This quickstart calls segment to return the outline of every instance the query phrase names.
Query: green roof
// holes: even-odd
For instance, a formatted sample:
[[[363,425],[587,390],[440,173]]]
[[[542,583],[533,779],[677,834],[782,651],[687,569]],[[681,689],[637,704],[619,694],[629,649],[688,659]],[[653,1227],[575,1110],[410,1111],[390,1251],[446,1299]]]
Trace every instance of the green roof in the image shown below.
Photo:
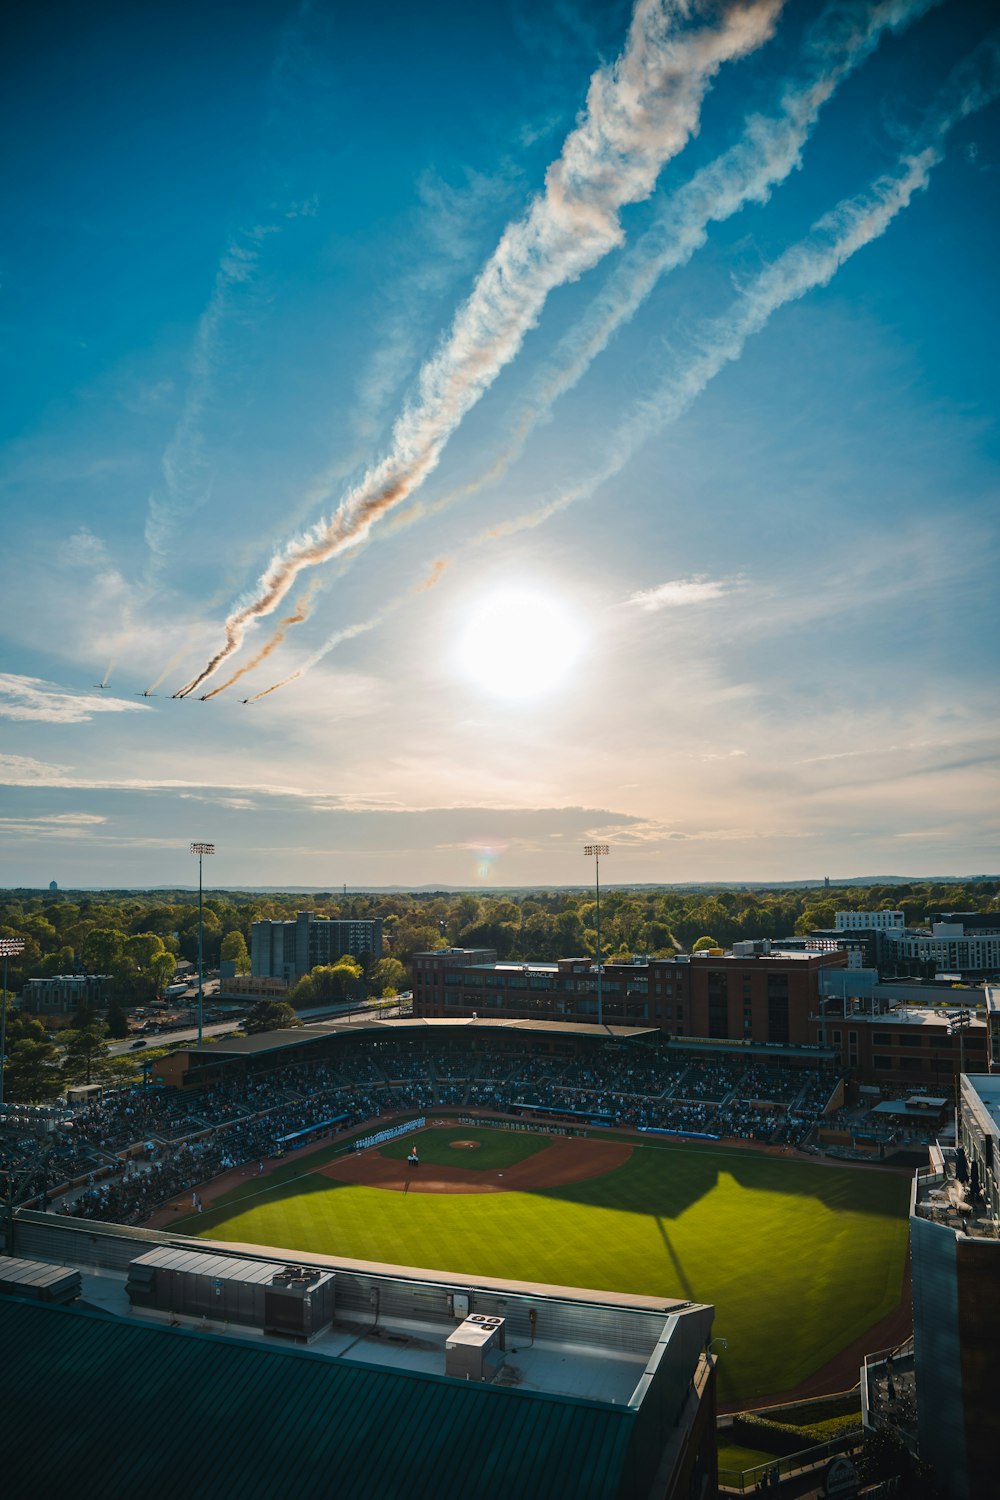
[[[302,1348],[275,1349],[223,1336],[140,1323],[81,1308],[59,1308],[0,1296],[0,1341],[9,1377],[0,1410],[3,1491],[13,1500],[42,1495],[74,1496],[74,1500],[147,1500],[182,1495],[188,1500],[466,1500],[631,1500],[636,1494],[637,1426],[634,1412],[582,1399],[500,1388],[337,1360]]]

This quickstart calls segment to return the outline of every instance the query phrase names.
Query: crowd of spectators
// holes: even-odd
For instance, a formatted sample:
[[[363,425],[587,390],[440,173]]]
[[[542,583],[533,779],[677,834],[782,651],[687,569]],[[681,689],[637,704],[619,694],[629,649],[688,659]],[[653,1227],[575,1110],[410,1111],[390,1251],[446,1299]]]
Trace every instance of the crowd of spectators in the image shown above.
[[[139,1087],[106,1093],[101,1101],[81,1108],[47,1140],[44,1152],[44,1190],[76,1177],[75,1191],[56,1206],[76,1216],[140,1223],[161,1203],[229,1169],[281,1153],[313,1135],[337,1134],[389,1114],[447,1108],[530,1115],[532,1104],[583,1126],[590,1118],[623,1127],[735,1138],[748,1141],[803,1140],[832,1097],[838,1077],[827,1071],[748,1066],[738,1061],[689,1061],[652,1048],[642,1049],[609,1042],[581,1057],[519,1049],[478,1051],[462,1045],[424,1050],[402,1042],[340,1048],[332,1061],[293,1064],[198,1090]]]

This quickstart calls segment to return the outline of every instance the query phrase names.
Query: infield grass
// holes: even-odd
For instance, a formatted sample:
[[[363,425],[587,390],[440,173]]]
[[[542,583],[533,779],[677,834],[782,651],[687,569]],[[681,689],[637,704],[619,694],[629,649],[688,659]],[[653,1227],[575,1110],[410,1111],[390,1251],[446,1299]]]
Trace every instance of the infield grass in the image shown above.
[[[729,1341],[719,1365],[721,1401],[735,1402],[792,1389],[896,1306],[901,1294],[908,1234],[909,1179],[894,1173],[835,1167],[704,1145],[638,1145],[625,1165],[598,1178],[544,1191],[451,1195],[408,1193],[339,1184],[314,1170],[339,1152],[339,1147],[287,1165],[259,1186],[252,1179],[203,1214],[176,1227],[207,1237],[478,1275],[695,1300],[716,1305],[714,1332]],[[548,1141],[530,1135],[462,1129],[458,1134],[494,1142]],[[435,1130],[401,1140],[403,1157],[415,1138],[422,1160],[430,1161]],[[443,1145],[449,1164],[465,1156]]]
[[[545,1149],[550,1143],[549,1138],[535,1134],[471,1128],[438,1128],[419,1133],[418,1137],[404,1136],[379,1148],[379,1155],[396,1160],[405,1160],[416,1143],[421,1164],[453,1167],[475,1171],[502,1170],[513,1166]],[[476,1141],[476,1149],[462,1149],[453,1143],[461,1141]]]

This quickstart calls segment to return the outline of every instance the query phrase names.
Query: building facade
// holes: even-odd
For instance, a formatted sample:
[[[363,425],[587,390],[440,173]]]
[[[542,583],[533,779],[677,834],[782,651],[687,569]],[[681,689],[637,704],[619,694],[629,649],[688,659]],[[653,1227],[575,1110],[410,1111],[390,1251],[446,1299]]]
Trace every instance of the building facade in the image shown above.
[[[262,920],[251,924],[251,973],[254,978],[275,978],[291,983],[306,975],[316,966],[332,964],[347,954],[362,961],[368,959],[377,960],[382,957],[382,919],[339,920],[315,917],[312,912],[300,912],[294,921]]]
[[[929,934],[905,931],[887,934],[888,953],[897,966],[926,974],[945,973],[971,979],[1000,979],[1000,915],[986,914],[984,920],[972,924],[961,914],[952,914],[951,920],[931,921]]]
[[[827,969],[846,966],[846,954],[840,951],[779,953],[761,951],[748,954],[701,953],[670,960],[640,958],[628,963],[607,963],[601,972],[601,1012],[606,1024],[653,1026],[673,1036],[791,1045],[814,1044],[819,1008],[819,975]],[[480,950],[451,950],[413,956],[413,1015],[427,1017],[489,1016],[516,1019],[595,1023],[598,1018],[598,972],[591,959],[570,957],[553,964],[497,963]]]
[[[971,1075],[962,1077],[959,1150],[932,1148],[930,1166],[916,1175],[910,1221],[918,1436],[920,1456],[934,1466],[937,1479],[954,1500],[975,1500],[996,1491],[996,1350],[1000,1332],[1000,1079]]]
[[[41,1019],[49,1019],[56,1023],[66,1024],[78,1009],[84,1006],[102,1009],[106,1006],[111,981],[108,975],[58,975],[41,978],[31,978],[26,981],[21,996],[21,1006],[25,1014]]]
[[[835,930],[839,932],[876,931],[886,932],[892,930],[899,930],[905,928],[905,917],[903,912],[879,910],[875,911],[839,911],[835,913]]]

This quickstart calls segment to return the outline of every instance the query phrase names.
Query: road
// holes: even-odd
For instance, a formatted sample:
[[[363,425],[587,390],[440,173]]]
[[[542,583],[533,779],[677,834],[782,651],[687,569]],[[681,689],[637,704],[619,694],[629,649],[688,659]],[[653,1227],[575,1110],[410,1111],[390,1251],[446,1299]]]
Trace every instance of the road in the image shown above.
[[[146,1038],[146,1048],[134,1047],[134,1040],[130,1040],[114,1043],[108,1047],[106,1056],[113,1056],[133,1055],[138,1061],[145,1051],[179,1042],[196,1041],[198,1033],[197,1026],[193,1025],[158,1033]],[[203,1036],[219,1036],[234,1032],[239,1024],[233,1020],[204,1025]]]

